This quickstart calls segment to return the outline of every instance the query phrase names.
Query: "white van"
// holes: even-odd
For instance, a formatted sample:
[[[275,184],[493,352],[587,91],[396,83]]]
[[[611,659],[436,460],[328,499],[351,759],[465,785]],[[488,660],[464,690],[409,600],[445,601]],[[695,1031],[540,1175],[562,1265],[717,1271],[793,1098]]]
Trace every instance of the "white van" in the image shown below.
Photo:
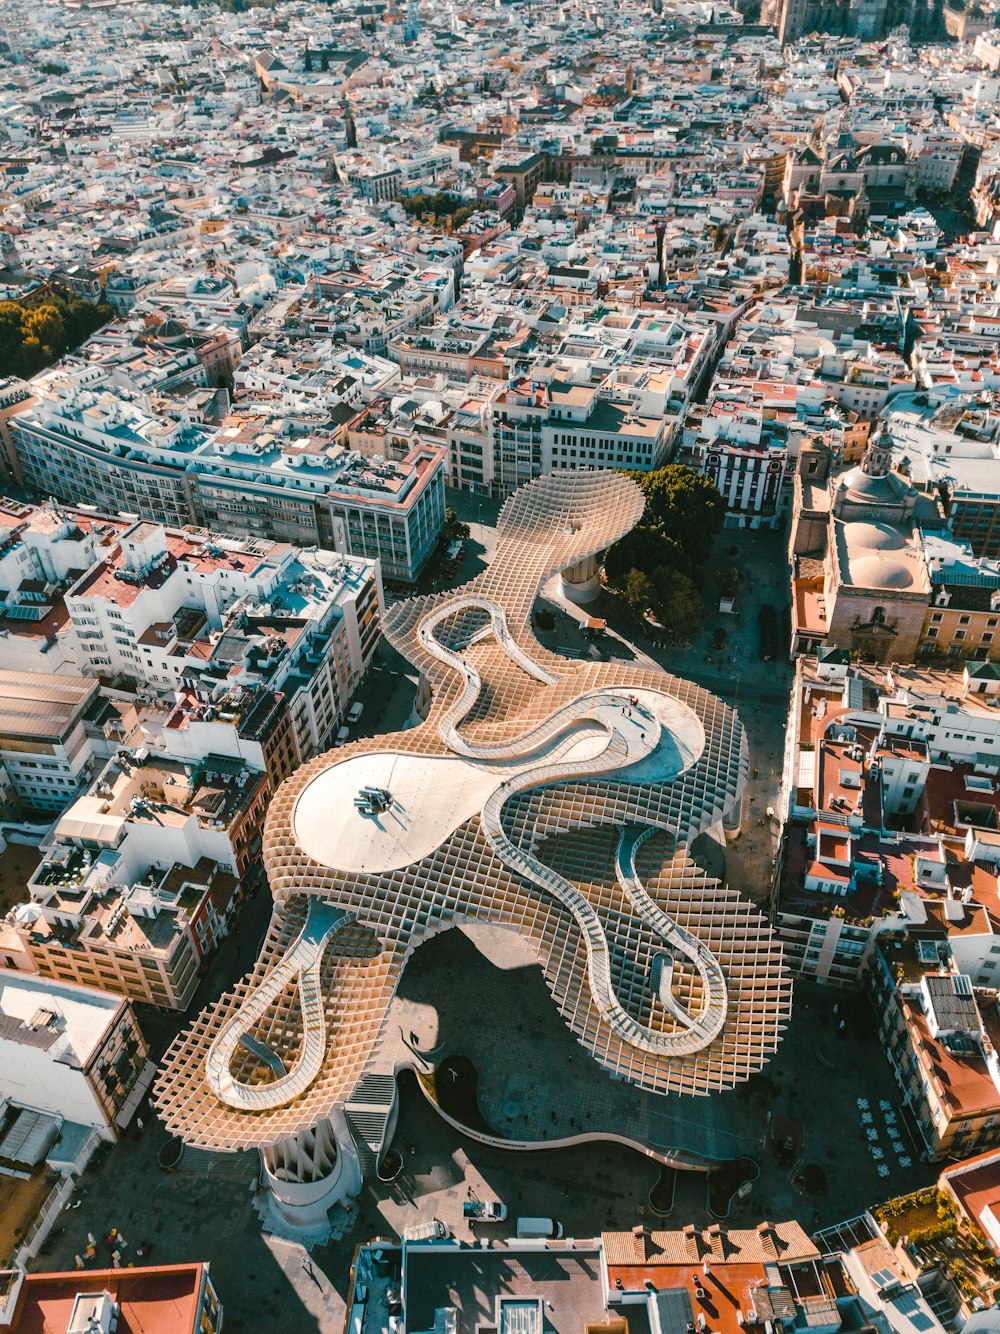
[[[357,700],[351,707],[347,715],[347,722],[352,725],[357,723],[360,719],[364,711],[364,704]]]
[[[450,1229],[444,1222],[436,1218],[426,1222],[413,1225],[404,1229],[401,1235],[404,1242],[416,1242],[440,1240],[444,1240],[451,1236]]]
[[[338,748],[346,744],[350,734],[349,729],[346,725],[340,728],[337,733],[334,745]]]
[[[558,1221],[544,1217],[519,1217],[517,1221],[517,1235],[518,1239],[541,1238],[563,1238],[563,1227]]]

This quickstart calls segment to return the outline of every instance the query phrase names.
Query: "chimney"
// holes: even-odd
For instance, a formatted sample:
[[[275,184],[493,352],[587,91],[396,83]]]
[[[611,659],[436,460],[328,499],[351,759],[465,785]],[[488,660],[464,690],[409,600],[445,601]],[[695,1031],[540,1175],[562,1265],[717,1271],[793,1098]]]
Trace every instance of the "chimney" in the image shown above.
[[[757,1224],[756,1230],[761,1240],[765,1247],[770,1249],[776,1257],[778,1253],[778,1236],[772,1224],[766,1221]]]
[[[644,1261],[649,1261],[658,1249],[654,1244],[651,1230],[647,1227],[643,1226],[638,1226],[633,1229],[633,1235],[641,1247]]]

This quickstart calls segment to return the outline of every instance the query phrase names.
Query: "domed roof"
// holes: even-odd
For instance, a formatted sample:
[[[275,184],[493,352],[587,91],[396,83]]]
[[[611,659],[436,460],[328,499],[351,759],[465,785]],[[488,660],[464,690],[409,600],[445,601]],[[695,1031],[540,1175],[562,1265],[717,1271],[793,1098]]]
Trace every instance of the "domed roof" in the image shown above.
[[[187,334],[187,328],[178,320],[171,317],[162,322],[156,331],[157,337],[164,341],[175,341],[185,338]]]
[[[859,464],[844,474],[838,484],[838,490],[846,492],[852,498],[878,503],[895,503],[904,489],[904,484],[893,474],[878,476],[866,472]]]
[[[874,589],[879,588],[901,590],[911,588],[915,582],[913,571],[905,560],[897,557],[877,554],[870,554],[850,562],[850,583],[857,587]]]
[[[861,549],[884,552],[905,549],[907,545],[907,539],[899,529],[888,524],[877,522],[854,521],[844,524],[844,536],[850,548],[857,550]]]

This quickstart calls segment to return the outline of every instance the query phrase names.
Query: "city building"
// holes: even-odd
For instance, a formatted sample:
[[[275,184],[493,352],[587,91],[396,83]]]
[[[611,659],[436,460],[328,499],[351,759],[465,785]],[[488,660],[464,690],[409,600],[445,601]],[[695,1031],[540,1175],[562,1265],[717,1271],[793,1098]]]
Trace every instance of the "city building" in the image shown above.
[[[28,899],[12,907],[0,929],[1,950],[9,966],[34,970],[46,976],[105,989],[148,1004],[183,1010],[190,1003],[204,966],[230,928],[246,894],[259,883],[261,836],[272,788],[266,774],[249,769],[243,761],[210,755],[193,763],[140,751],[119,750],[85,794],[70,806],[55,826],[55,838],[28,883]]]
[[[64,1120],[96,1129],[104,1139],[115,1140],[130,1123],[156,1072],[130,1003],[101,991],[0,968],[0,1064],[3,1098],[23,1108],[45,1112]]]
[[[36,383],[38,397],[10,420],[12,444],[25,480],[39,492],[72,503],[87,503],[113,515],[120,512],[174,526],[194,525],[244,538],[293,542],[380,561],[385,579],[413,583],[437,544],[444,517],[445,452],[421,446],[400,462],[365,460],[324,434],[295,436],[286,418],[274,423],[259,415],[228,419],[215,429],[155,415],[142,405],[142,396],[108,388],[100,366],[54,372]]]
[[[7,819],[20,810],[26,812],[61,812],[109,753],[112,746],[104,732],[104,723],[115,711],[101,694],[96,681],[77,676],[0,669],[0,765],[5,779],[4,796]]]
[[[210,1278],[208,1263],[117,1268],[64,1273],[28,1273],[20,1269],[0,1273],[0,1329],[15,1334],[40,1334],[51,1329],[65,1330],[69,1334],[112,1334],[115,1329],[144,1331],[151,1334],[215,1334],[223,1328],[223,1308]]]
[[[165,700],[173,718],[163,723],[166,731],[189,731],[195,721],[229,720],[245,731],[261,691],[283,697],[289,735],[268,749],[279,751],[275,762],[259,764],[283,778],[298,763],[330,745],[378,646],[382,592],[378,562],[322,551],[301,551],[287,543],[231,538],[192,528],[176,530],[143,520],[121,532],[65,594],[65,604],[76,633],[82,667],[103,679],[128,682],[149,701]],[[265,716],[258,705],[252,729],[267,731]]]
[[[691,1224],[673,1231],[640,1225],[631,1232],[603,1232],[593,1240],[516,1240],[483,1248],[447,1241],[405,1240],[400,1248],[382,1241],[359,1248],[349,1296],[349,1318],[360,1334],[374,1334],[378,1324],[370,1294],[394,1304],[401,1331],[427,1331],[439,1320],[470,1325],[486,1323],[502,1331],[516,1327],[535,1334],[547,1325],[606,1330],[713,1328],[729,1333],[765,1331],[779,1323],[788,1331],[818,1330],[826,1334],[860,1328],[905,1331],[914,1319],[928,1334],[941,1334],[945,1327],[922,1287],[920,1276],[889,1244],[869,1215],[825,1229],[812,1241],[797,1222],[760,1222],[755,1228],[716,1223],[702,1230]]]
[[[923,938],[900,941],[881,936],[868,973],[868,989],[879,1018],[879,1037],[903,1097],[903,1108],[933,1162],[980,1153],[994,1145],[1000,1116],[1000,1070],[995,1045],[999,1037],[995,987],[974,988],[971,978],[931,934]]]

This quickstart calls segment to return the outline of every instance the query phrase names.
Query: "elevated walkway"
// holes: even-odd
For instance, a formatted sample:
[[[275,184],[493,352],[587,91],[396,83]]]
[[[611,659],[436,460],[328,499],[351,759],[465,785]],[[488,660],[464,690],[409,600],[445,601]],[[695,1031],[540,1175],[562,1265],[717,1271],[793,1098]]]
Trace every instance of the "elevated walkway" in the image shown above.
[[[225,1023],[210,1048],[206,1060],[206,1076],[211,1089],[223,1103],[243,1111],[263,1111],[283,1106],[308,1089],[322,1068],[326,1047],[326,1022],[320,979],[321,962],[329,940],[348,919],[348,913],[312,898],[305,923],[298,938],[260,985],[247,996],[239,1010]],[[303,1037],[301,1053],[293,1069],[268,1083],[250,1086],[235,1079],[230,1070],[238,1045],[254,1052],[254,1044],[263,1046],[250,1032],[262,1020],[273,1003],[293,980],[297,980]],[[273,1071],[274,1064],[262,1057]]]
[[[653,960],[659,976],[650,979],[658,989],[660,1002],[668,1012],[705,1046],[719,1034],[727,1018],[728,996],[724,975],[717,960],[702,942],[675,922],[651,897],[639,878],[636,867],[636,858],[639,848],[656,830],[631,824],[621,831],[616,854],[616,877],[624,893],[641,919],[654,929],[670,948],[671,953],[662,953]],[[692,963],[700,977],[705,995],[705,1002],[701,1013],[696,1019],[677,1001],[672,992],[673,966],[678,953]]]
[[[627,1044],[659,1056],[686,1056],[704,1048],[717,1036],[726,1019],[726,987],[720,966],[703,944],[681,928],[651,900],[635,873],[635,853],[649,830],[624,830],[618,849],[617,870],[619,882],[641,920],[697,968],[708,998],[702,1014],[695,1019],[674,1000],[671,989],[673,957],[667,969],[660,963],[660,999],[683,1031],[666,1034],[640,1023],[621,1006],[612,984],[610,950],[598,911],[576,887],[510,838],[503,826],[502,810],[512,795],[548,784],[622,771],[655,751],[660,741],[661,724],[651,709],[631,706],[629,699],[609,690],[593,690],[557,710],[515,742],[498,745],[471,744],[462,737],[458,728],[475,704],[481,689],[480,675],[457,651],[443,645],[434,632],[445,619],[463,611],[482,610],[490,616],[489,626],[475,632],[469,642],[477,642],[491,631],[511,659],[533,678],[551,683],[554,679],[519,647],[510,635],[502,607],[486,598],[465,596],[446,603],[419,625],[418,636],[429,652],[461,674],[465,683],[461,696],[446,712],[439,723],[440,736],[453,752],[479,760],[520,760],[537,754],[538,763],[507,778],[486,798],[480,817],[483,831],[497,857],[510,869],[553,896],[573,915],[586,944],[588,980],[594,1001],[608,1026]],[[582,724],[601,727],[607,739],[600,753],[580,759],[570,757]]]

